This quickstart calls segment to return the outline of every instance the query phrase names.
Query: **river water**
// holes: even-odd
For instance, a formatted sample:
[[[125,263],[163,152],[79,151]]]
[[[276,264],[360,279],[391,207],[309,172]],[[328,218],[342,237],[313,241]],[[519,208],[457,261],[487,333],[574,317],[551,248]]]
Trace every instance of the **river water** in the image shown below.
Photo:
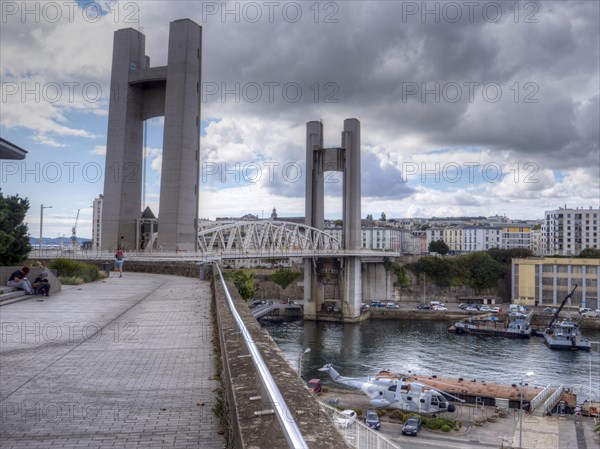
[[[484,380],[497,383],[518,384],[525,372],[534,371],[535,375],[526,379],[530,385],[545,386],[549,384],[573,385],[580,401],[589,396],[590,377],[596,400],[600,387],[600,355],[597,344],[592,344],[592,352],[550,350],[539,337],[524,340],[449,334],[446,329],[453,323],[447,322],[400,320],[368,320],[355,324],[300,321],[266,323],[264,326],[292,365],[297,368],[299,358],[306,348],[312,349],[302,357],[302,374],[304,379],[321,378],[325,384],[341,386],[317,370],[328,361],[332,361],[342,375],[357,377],[374,374],[381,368],[403,373],[410,371],[422,374],[434,374],[444,377]],[[583,335],[595,342],[600,341],[600,331],[583,331]]]

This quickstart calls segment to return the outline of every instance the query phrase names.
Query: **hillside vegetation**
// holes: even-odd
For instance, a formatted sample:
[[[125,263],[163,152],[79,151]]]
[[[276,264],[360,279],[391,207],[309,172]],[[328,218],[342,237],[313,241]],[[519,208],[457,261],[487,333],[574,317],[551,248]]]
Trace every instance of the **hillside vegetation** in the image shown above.
[[[532,255],[530,250],[521,248],[508,250],[495,248],[485,252],[479,252],[453,257],[421,257],[417,262],[405,265],[405,268],[420,276],[424,275],[438,286],[443,287],[465,285],[477,289],[495,288],[500,280],[509,275],[512,258],[528,257]]]

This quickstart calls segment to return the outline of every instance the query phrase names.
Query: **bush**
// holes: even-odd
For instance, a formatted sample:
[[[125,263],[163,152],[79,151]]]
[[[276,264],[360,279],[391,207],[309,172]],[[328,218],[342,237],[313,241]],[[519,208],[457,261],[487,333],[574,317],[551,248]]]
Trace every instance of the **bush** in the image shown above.
[[[82,282],[80,283],[86,283],[95,281],[100,278],[102,278],[99,268],[93,265],[85,263],[80,261],[68,259],[55,259],[49,263],[49,268],[57,270],[59,279],[63,283],[69,285],[69,278],[81,278]],[[67,282],[63,282],[63,279],[67,279]],[[80,285],[78,284],[70,284],[73,285]]]
[[[428,429],[433,430],[442,430],[445,432],[449,431],[455,427],[455,421],[443,418],[423,418],[423,425],[427,427]],[[444,430],[444,426],[448,428],[448,430]]]
[[[447,424],[444,424],[441,428],[442,431],[445,432],[449,432],[451,431],[451,427]]]
[[[250,270],[247,274],[244,270],[229,270],[224,273],[225,279],[232,281],[238,290],[242,298],[247,301],[253,298],[255,294],[256,290],[256,286],[254,280],[254,272]]]
[[[80,285],[85,283],[84,279],[80,277],[76,276],[58,276],[59,281],[64,285]]]
[[[302,272],[296,272],[289,270],[285,270],[281,269],[270,275],[270,279],[279,286],[283,289],[287,288],[290,284],[302,276]]]
[[[397,419],[401,420],[399,421],[404,421],[404,414],[399,410],[394,410],[389,414],[390,418]]]
[[[356,412],[356,413],[358,417],[362,416],[362,409],[358,408],[351,407],[350,409]]]
[[[411,282],[409,277],[402,265],[395,263],[393,263],[389,266],[396,277],[396,282],[394,284],[402,288],[406,288],[410,286]]]

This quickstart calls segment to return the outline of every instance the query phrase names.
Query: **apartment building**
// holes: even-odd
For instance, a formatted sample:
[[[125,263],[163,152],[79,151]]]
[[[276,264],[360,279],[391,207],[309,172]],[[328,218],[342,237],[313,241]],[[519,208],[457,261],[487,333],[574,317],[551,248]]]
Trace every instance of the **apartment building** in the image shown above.
[[[463,252],[463,246],[464,236],[462,227],[453,227],[449,228],[443,228],[442,238],[449,248],[450,254],[454,254]]]
[[[498,227],[468,227],[463,230],[464,241],[463,242],[463,248],[464,252],[486,251],[492,248],[501,247],[502,235],[502,228]]]
[[[400,252],[402,245],[402,232],[400,228],[384,227],[364,227],[361,229],[362,239],[362,248],[364,249]],[[341,227],[327,227],[324,232],[341,241],[343,237],[343,232]]]
[[[531,228],[527,226],[528,227],[518,226],[503,226],[502,228],[501,249],[526,248],[531,249]]]
[[[513,259],[512,266],[512,298],[513,302],[526,305],[557,306],[577,284],[578,287],[566,305],[572,307],[589,307],[593,309],[600,309],[600,290],[598,284],[600,277],[600,259],[590,259],[547,257],[539,258]]]
[[[569,208],[565,207],[545,212],[545,222],[543,227],[544,231],[546,251],[546,255],[561,255],[565,256],[578,255],[583,249],[590,248],[600,249],[600,239],[598,235],[599,229],[600,209],[584,208]]]

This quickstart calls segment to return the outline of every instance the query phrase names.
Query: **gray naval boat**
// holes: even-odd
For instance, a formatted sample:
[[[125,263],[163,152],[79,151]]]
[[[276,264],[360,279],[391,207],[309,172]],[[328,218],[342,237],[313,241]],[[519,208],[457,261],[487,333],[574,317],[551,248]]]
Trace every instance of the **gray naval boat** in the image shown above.
[[[591,348],[591,342],[582,336],[578,324],[570,320],[557,321],[558,316],[566,302],[572,295],[577,287],[576,284],[572,291],[567,295],[554,315],[548,327],[544,331],[543,336],[548,347],[552,349],[584,350],[588,352]]]

